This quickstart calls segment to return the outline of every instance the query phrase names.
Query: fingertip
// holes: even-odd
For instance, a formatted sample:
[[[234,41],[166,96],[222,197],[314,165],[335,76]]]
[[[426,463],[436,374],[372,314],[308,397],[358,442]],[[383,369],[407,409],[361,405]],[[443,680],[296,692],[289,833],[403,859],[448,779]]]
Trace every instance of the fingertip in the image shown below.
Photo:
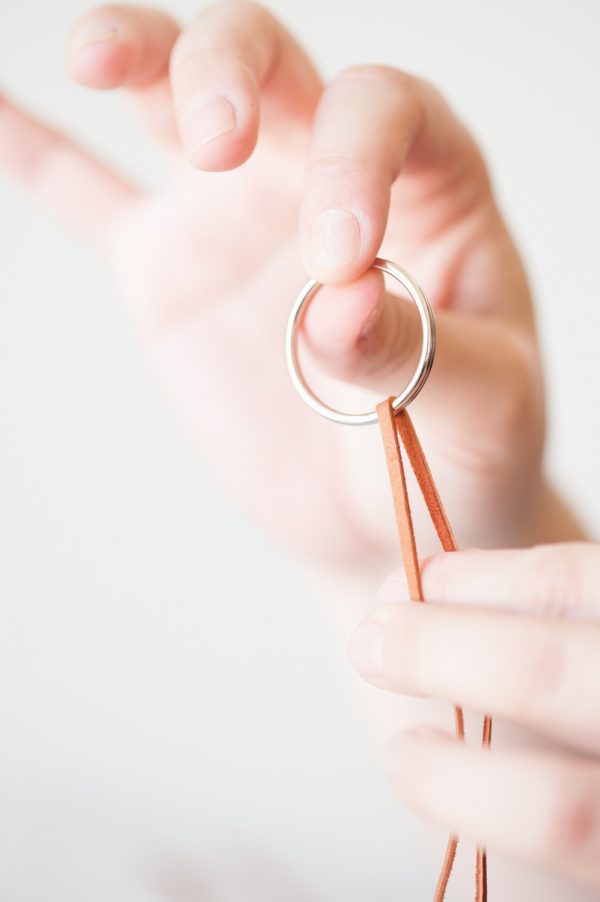
[[[307,272],[321,283],[335,285],[350,283],[361,277],[372,263],[376,255],[377,247],[373,239],[373,231],[366,217],[359,211],[349,206],[340,206],[332,205],[320,210],[310,210],[303,213],[301,225],[303,263]]]
[[[380,272],[370,269],[357,280],[345,285],[324,285],[315,296],[306,311],[303,326],[303,335],[312,353],[324,362],[329,360],[341,363],[343,358],[357,352],[360,339],[368,328],[381,314],[384,283]]]
[[[196,168],[208,171],[222,171],[237,168],[249,158],[255,146],[257,138],[257,123],[247,111],[244,115],[244,104],[238,99],[224,93],[203,91],[196,94],[186,106],[179,118],[179,129],[184,151],[190,163]]]
[[[307,189],[300,220],[303,265],[307,272],[320,283],[331,285],[341,285],[356,281],[369,270],[377,256],[385,232],[387,216],[387,207],[380,209],[371,201],[345,187],[334,190],[320,179]],[[327,194],[342,195],[350,193],[352,197],[341,203],[322,201]]]
[[[221,171],[237,168],[251,156],[258,138],[260,105],[259,87],[253,72],[242,62],[212,55],[202,56],[185,49],[187,37],[184,33],[176,44],[171,58],[170,77],[176,115],[183,151],[189,162],[196,168],[211,171]]]
[[[108,22],[89,21],[76,24],[69,39],[67,49],[67,71],[69,76],[78,83],[95,89],[106,90],[117,88],[124,84],[135,66],[139,51],[139,45],[133,36],[124,35],[116,24]]]
[[[332,206],[313,215],[308,225],[305,250],[308,262],[313,269],[331,276],[347,268],[355,262],[360,252],[362,240],[359,219],[352,210],[341,206]]]

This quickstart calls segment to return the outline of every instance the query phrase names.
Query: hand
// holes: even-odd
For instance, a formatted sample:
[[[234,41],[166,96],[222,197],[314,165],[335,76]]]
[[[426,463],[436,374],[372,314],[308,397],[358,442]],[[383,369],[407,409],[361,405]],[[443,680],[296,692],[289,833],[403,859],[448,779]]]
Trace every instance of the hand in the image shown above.
[[[390,778],[400,799],[453,832],[497,850],[600,887],[600,566],[600,545],[573,543],[518,551],[474,551],[436,556],[425,562],[423,580],[425,596],[434,603],[389,604],[407,597],[402,574],[393,574],[380,589],[381,605],[360,626],[351,643],[351,655],[361,674],[375,685],[397,692],[445,699],[516,723],[561,743],[553,752],[496,746],[485,751],[432,730],[414,730],[395,738],[389,745]]]
[[[400,390],[411,370],[411,355],[420,342],[417,315],[408,300],[384,294],[381,277],[369,268],[378,251],[409,269],[424,286],[437,310],[439,352],[430,382],[414,406],[414,417],[460,541],[482,545],[524,541],[546,492],[540,466],[544,432],[541,374],[528,286],[521,261],[496,206],[484,160],[472,137],[431,84],[395,69],[373,66],[347,69],[324,88],[307,56],[269,12],[254,3],[227,2],[208,7],[182,33],[168,16],[143,8],[108,6],[89,13],[75,25],[68,43],[68,71],[75,81],[97,89],[122,88],[165,154],[168,175],[162,189],[144,194],[67,139],[4,102],[0,107],[0,165],[17,177],[106,257],[166,390],[230,493],[265,529],[309,560],[356,571],[396,554],[395,534],[382,512],[392,510],[378,431],[345,429],[319,418],[296,396],[283,365],[283,333],[289,309],[308,272],[328,285],[311,303],[303,332],[305,372],[331,404],[356,404],[356,386],[361,390],[360,410]]]

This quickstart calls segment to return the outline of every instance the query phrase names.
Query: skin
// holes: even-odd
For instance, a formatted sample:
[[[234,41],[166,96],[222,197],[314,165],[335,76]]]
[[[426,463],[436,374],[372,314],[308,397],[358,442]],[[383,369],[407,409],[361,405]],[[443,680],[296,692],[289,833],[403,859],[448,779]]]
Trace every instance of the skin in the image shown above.
[[[311,385],[335,407],[364,410],[397,391],[409,378],[420,339],[417,315],[409,300],[389,294],[371,264],[378,253],[398,262],[420,281],[436,310],[438,349],[433,373],[411,411],[461,545],[496,547],[581,537],[579,526],[543,477],[544,419],[543,382],[530,292],[521,259],[498,209],[484,159],[475,142],[436,87],[399,70],[381,66],[351,67],[324,85],[306,54],[267,9],[237,0],[208,6],[184,31],[166,15],[139,7],[109,6],[92,10],[74,25],[67,44],[67,71],[75,82],[97,90],[119,89],[165,157],[165,179],[160,189],[145,193],[67,139],[4,100],[0,102],[0,164],[104,257],[161,382],[226,492],[277,542],[297,557],[319,592],[336,606],[367,588],[397,561],[397,544],[390,518],[389,489],[377,430],[343,429],[313,414],[294,393],[283,362],[283,333],[291,303],[309,274],[325,284],[308,309],[301,333],[302,366]],[[335,627],[345,640],[369,596],[357,605],[348,602]],[[419,545],[426,547],[425,519],[416,514]],[[478,839],[494,839],[475,821],[468,829]],[[445,822],[458,828],[450,804]],[[494,710],[491,696],[482,707]]]
[[[422,569],[427,605],[394,603],[408,598],[402,573],[391,574],[378,595],[382,604],[360,626],[352,639],[351,655],[362,676],[387,691],[446,699],[478,711],[488,712],[538,733],[537,750],[505,746],[483,750],[436,731],[416,729],[394,737],[388,745],[388,773],[397,796],[422,814],[456,832],[503,853],[600,888],[600,605],[597,588],[600,580],[600,547],[586,543],[569,543],[523,550],[473,551],[432,557]],[[550,750],[538,750],[546,738],[558,744]]]
[[[282,361],[283,333],[291,302],[309,274],[327,283],[310,306],[303,331],[303,368],[316,391],[344,409],[368,409],[407,381],[420,339],[415,311],[410,301],[383,295],[381,278],[368,267],[380,250],[416,275],[437,309],[439,348],[431,380],[411,409],[462,544],[496,545],[538,538],[543,513],[553,497],[540,468],[544,433],[543,389],[530,295],[522,263],[498,211],[485,164],[475,142],[434,87],[399,70],[376,66],[348,69],[324,87],[306,55],[268,12],[255,4],[231,2],[208,7],[181,33],[169,17],[140,8],[102,7],[74,25],[67,46],[67,70],[73,80],[99,90],[121,88],[153,138],[164,147],[167,175],[161,189],[145,194],[67,140],[4,102],[0,108],[0,163],[103,254],[166,390],[226,489],[253,518],[309,565],[346,571],[391,566],[396,540],[380,513],[390,504],[384,468],[371,466],[380,453],[377,431],[342,428],[316,417],[295,394]],[[356,257],[337,263],[351,252],[329,230],[319,239],[318,214],[331,209],[352,211],[360,228]],[[217,138],[214,129],[227,124],[208,104],[217,97],[230,103],[238,125]],[[360,338],[366,320],[373,326],[367,338]],[[251,374],[253,391],[242,390]]]

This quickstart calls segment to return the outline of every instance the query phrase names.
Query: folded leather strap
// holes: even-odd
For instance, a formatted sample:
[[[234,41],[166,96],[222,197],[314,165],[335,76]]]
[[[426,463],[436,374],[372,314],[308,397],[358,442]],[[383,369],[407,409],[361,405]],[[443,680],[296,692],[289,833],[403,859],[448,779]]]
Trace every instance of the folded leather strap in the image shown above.
[[[424,602],[421,576],[402,456],[401,443],[404,447],[443,549],[448,552],[459,550],[423,451],[409,416],[405,409],[394,412],[391,397],[377,405],[377,412],[384,448],[392,492],[398,532],[410,598],[415,601]],[[443,902],[454,862],[459,838],[452,835],[449,839],[433,902]],[[485,849],[478,848],[476,867],[476,902],[487,902],[487,865]],[[455,733],[459,739],[464,740],[464,719],[462,709],[455,705]],[[492,721],[487,715],[484,720],[482,743],[486,746],[490,744]]]

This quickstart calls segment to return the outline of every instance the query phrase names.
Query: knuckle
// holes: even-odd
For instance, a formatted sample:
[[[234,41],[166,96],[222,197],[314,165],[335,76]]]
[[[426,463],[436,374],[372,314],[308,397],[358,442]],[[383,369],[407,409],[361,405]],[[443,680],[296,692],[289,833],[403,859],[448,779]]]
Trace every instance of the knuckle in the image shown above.
[[[510,708],[524,720],[534,722],[547,719],[549,711],[554,710],[562,695],[566,680],[567,654],[562,634],[554,635],[549,634],[525,639],[516,647],[512,665],[510,669],[511,678],[507,688],[507,694],[510,699]]]
[[[542,840],[543,850],[548,856],[559,856],[570,859],[600,854],[600,787],[587,785],[573,786],[570,781],[556,788],[545,835]]]
[[[310,165],[310,178],[320,185],[335,182],[346,182],[361,178],[369,173],[369,162],[358,153],[347,150],[341,150],[323,155],[312,161]]]
[[[560,692],[565,680],[566,660],[565,648],[562,637],[545,637],[534,643],[529,666],[529,680],[530,694],[536,706],[549,704]]]
[[[271,35],[278,22],[270,11],[260,3],[253,0],[219,0],[203,8],[193,20],[190,28],[182,30],[175,43],[172,55],[171,71],[178,71],[191,59],[192,64],[197,64],[199,50],[203,58],[217,62],[223,61],[223,51],[224,41],[231,40],[235,41],[237,35],[244,33],[262,35]]]
[[[515,333],[512,327],[498,327],[496,334],[498,357],[501,362],[501,374],[503,389],[495,398],[493,406],[488,412],[491,417],[497,447],[517,447],[525,462],[539,461],[543,448],[544,428],[541,399],[543,391],[541,381],[539,361],[536,350],[529,337]]]
[[[524,426],[526,419],[530,418],[532,407],[532,389],[537,383],[536,375],[538,366],[535,351],[530,342],[515,341],[511,348],[511,352],[505,374],[506,378],[504,395],[505,401],[504,407],[499,411],[503,416],[504,428],[514,434]]]

